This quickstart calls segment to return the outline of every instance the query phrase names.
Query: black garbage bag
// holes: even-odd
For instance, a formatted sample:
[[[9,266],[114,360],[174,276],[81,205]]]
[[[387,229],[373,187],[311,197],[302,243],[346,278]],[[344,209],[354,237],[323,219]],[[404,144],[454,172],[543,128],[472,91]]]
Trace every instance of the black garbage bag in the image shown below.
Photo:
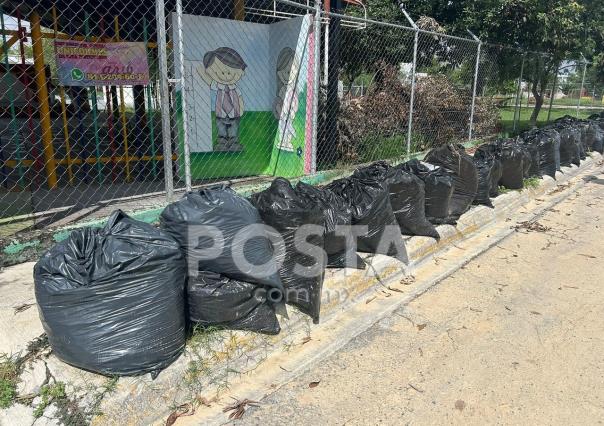
[[[424,161],[444,168],[452,174],[454,181],[454,192],[450,202],[449,213],[450,218],[456,220],[469,209],[477,193],[478,185],[478,180],[477,171],[472,158],[462,149],[451,144],[432,149],[427,154]]]
[[[522,189],[524,184],[523,182],[524,176],[524,154],[519,145],[509,141],[502,144],[501,149],[500,160],[502,164],[502,175],[499,184],[509,189]]]
[[[490,178],[489,191],[489,198],[496,198],[499,194],[499,182],[503,173],[503,167],[500,159],[503,143],[502,139],[491,143],[487,143],[479,146],[474,153],[474,161],[480,161],[489,163],[491,167],[489,178]]]
[[[474,154],[474,158],[481,160],[486,160],[500,157],[504,140],[500,139],[494,142],[486,143],[478,146]]]
[[[352,176],[363,179],[375,179],[379,181],[385,181],[388,186],[390,203],[402,234],[409,235],[425,236],[439,239],[440,237],[434,225],[427,220],[425,216],[425,186],[422,180],[416,176],[406,172],[401,169],[390,167],[386,162],[380,161],[366,167],[357,169]]]
[[[283,286],[279,277],[273,257],[273,250],[266,234],[259,214],[255,207],[246,199],[224,185],[203,189],[185,194],[182,199],[167,206],[160,215],[160,226],[180,243],[186,255],[189,268],[189,275],[194,275],[199,270],[212,271],[230,278],[283,290]],[[214,230],[218,231],[220,235],[213,235]]]
[[[416,159],[413,159],[394,167],[419,177],[424,183],[425,187],[425,213],[427,220],[434,224],[439,224],[450,223],[449,214],[449,206],[454,190],[454,181],[452,175],[444,168],[420,161]]]
[[[536,131],[534,135],[529,135],[523,134],[518,138],[518,142],[524,150],[528,152],[530,159],[529,165],[527,173],[525,173],[525,177],[541,177],[542,175],[539,164],[539,150],[537,145],[536,140],[538,133]],[[525,162],[524,166],[526,171],[527,165],[527,161],[525,158]]]
[[[285,302],[296,307],[302,312],[312,317],[314,323],[319,323],[321,300],[321,293],[326,263],[324,256],[324,238],[323,233],[324,215],[320,207],[302,193],[293,188],[288,180],[281,178],[275,178],[268,189],[251,195],[251,202],[257,208],[264,223],[272,228],[272,241],[282,239],[283,244],[278,244],[275,248],[275,254],[279,270],[279,276],[285,289]],[[306,235],[296,231],[304,225],[313,225],[319,231],[311,235]]]
[[[280,333],[280,326],[274,310],[274,305],[268,301],[265,287],[231,279],[211,271],[199,271],[197,276],[188,277],[187,288],[187,297],[188,317],[191,322],[204,327],[217,327],[235,330],[245,330],[272,335]]]
[[[587,143],[591,148],[591,150],[595,151],[601,154],[604,154],[604,120],[599,120],[597,121],[593,121],[589,123],[586,134]]]
[[[316,187],[299,181],[295,189],[310,199],[319,206],[323,213],[325,230],[324,237],[324,248],[327,255],[327,268],[342,268],[346,267],[358,269],[365,269],[366,265],[362,259],[355,251],[355,246],[353,241],[352,224],[352,210],[345,200],[328,189]]]
[[[474,164],[476,165],[478,177],[478,185],[477,194],[473,201],[474,204],[487,206],[493,208],[493,205],[490,199],[492,180],[492,176],[494,161],[494,159],[489,160],[489,159],[474,158]]]
[[[353,226],[367,227],[366,232],[355,232],[357,244],[357,251],[392,256],[403,262],[408,264],[408,257],[400,233],[400,228],[396,219],[390,203],[387,183],[371,179],[363,179],[351,177],[333,181],[325,187],[340,196],[352,207],[352,220]]]
[[[565,166],[569,166],[573,164],[580,166],[580,160],[585,158],[585,154],[581,139],[581,132],[578,126],[578,120],[574,117],[566,115],[555,120],[552,126],[559,132],[561,141],[560,151],[561,159],[561,165]]]
[[[581,153],[580,144],[577,140],[576,135],[572,128],[568,127],[558,127],[557,130],[560,136],[560,165],[569,167],[573,164],[580,166]]]
[[[150,372],[155,375],[179,357],[185,346],[185,295],[186,263],[179,245],[171,236],[149,224],[137,221],[118,210],[110,216],[106,225],[100,229],[84,228],[73,231],[67,239],[57,244],[43,255],[34,267],[35,292],[40,318],[54,353],[65,362],[83,369],[107,375],[138,375]]]
[[[561,171],[561,162],[560,149],[561,141],[560,134],[554,129],[542,129],[537,132],[536,137],[536,142],[539,154],[539,166],[541,175],[547,175],[555,179],[556,177],[556,171]]]

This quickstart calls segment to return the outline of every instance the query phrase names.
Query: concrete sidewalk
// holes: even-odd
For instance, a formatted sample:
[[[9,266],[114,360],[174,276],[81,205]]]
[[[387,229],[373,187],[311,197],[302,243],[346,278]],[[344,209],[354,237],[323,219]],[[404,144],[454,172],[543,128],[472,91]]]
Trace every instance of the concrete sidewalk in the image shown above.
[[[439,227],[442,238],[438,243],[427,237],[405,238],[416,281],[403,281],[403,266],[385,255],[371,258],[372,266],[365,271],[330,270],[325,279],[322,307],[322,320],[320,326],[311,326],[307,319],[291,311],[289,321],[282,321],[282,335],[270,338],[250,333],[228,331],[193,337],[184,355],[154,380],[147,376],[126,378],[116,381],[65,365],[46,349],[36,354],[34,361],[27,366],[18,389],[19,395],[37,394],[44,383],[65,382],[69,407],[76,408],[76,415],[89,419],[99,410],[105,415],[95,417],[95,424],[138,424],[163,423],[173,407],[203,396],[210,400],[218,395],[221,404],[230,402],[230,397],[240,397],[249,393],[251,399],[257,399],[293,379],[305,369],[325,358],[378,321],[413,300],[461,266],[506,236],[516,221],[528,220],[568,196],[585,183],[583,179],[593,173],[602,173],[602,156],[595,155],[579,168],[567,168],[557,181],[545,177],[539,188],[507,192],[494,200],[495,208],[475,207],[463,215],[456,228],[448,225]],[[7,268],[0,272],[0,325],[3,331],[0,337],[0,354],[23,352],[42,331],[33,294],[32,262]],[[0,425],[32,425],[32,414],[37,402],[35,398],[29,405],[17,404],[11,410],[21,410],[17,417],[12,411],[0,410]],[[194,424],[225,420],[219,406],[215,404],[207,410],[197,407],[204,420],[196,419]],[[63,412],[57,417],[55,404],[51,404],[35,425],[42,425],[45,417],[54,421],[58,418],[65,423],[72,421],[73,414]],[[253,386],[264,384],[266,388],[251,390]]]
[[[328,358],[312,366],[303,374],[260,401],[258,407],[250,409],[236,425],[317,424],[328,425],[408,424],[601,424],[604,418],[604,175],[600,174],[569,198],[547,212],[531,227],[520,225],[514,234],[487,251],[422,296],[395,311]],[[202,424],[194,416],[176,424]]]

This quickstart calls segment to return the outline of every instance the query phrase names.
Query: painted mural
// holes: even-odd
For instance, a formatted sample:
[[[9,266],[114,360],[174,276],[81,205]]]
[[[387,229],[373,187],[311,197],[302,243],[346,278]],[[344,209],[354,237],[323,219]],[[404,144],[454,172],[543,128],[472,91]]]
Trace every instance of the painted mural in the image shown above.
[[[187,136],[191,152],[191,170],[193,179],[260,175],[299,176],[310,170],[310,139],[308,106],[312,105],[312,99],[309,95],[308,81],[312,81],[310,28],[312,20],[310,16],[295,18],[272,24],[260,24],[199,16],[183,15],[183,49],[185,77],[185,88],[177,87],[176,99],[179,106],[182,95],[186,96],[187,114]],[[179,53],[175,52],[175,75],[179,78]],[[180,147],[183,141],[182,111],[179,110],[180,126]],[[175,41],[174,45],[178,46],[178,31],[173,24]]]

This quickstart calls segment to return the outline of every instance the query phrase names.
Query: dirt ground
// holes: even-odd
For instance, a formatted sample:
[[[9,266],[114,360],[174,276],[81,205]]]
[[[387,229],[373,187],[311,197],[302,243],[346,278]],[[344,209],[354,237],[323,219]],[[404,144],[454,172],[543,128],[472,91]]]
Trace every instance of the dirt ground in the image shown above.
[[[321,424],[339,425],[399,424],[603,424],[604,417],[604,175],[599,175],[537,221],[541,226],[520,227],[517,232],[480,256],[432,289],[360,335],[339,351],[259,402],[259,407],[249,409],[234,425]]]

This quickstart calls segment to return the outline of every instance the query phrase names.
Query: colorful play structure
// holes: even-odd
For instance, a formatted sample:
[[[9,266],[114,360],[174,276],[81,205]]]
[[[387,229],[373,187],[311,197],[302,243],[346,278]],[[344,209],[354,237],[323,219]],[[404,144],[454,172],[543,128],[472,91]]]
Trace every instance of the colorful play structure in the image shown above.
[[[19,7],[14,10],[0,9],[2,40],[2,87],[0,116],[2,121],[0,159],[0,181],[5,190],[22,190],[41,185],[51,189],[61,185],[75,185],[95,179],[99,184],[120,179],[130,182],[142,174],[134,167],[149,169],[144,178],[160,179],[163,158],[155,124],[153,85],[130,88],[134,102],[134,114],[129,114],[124,87],[103,87],[75,88],[52,85],[50,76],[51,70],[46,62],[52,55],[52,40],[59,39],[101,41],[120,41],[120,16],[102,17],[93,24],[96,34],[92,35],[91,14],[86,13],[82,24],[83,34],[66,34],[59,24],[57,6],[53,5],[46,15],[46,24],[51,24],[52,31],[42,27],[41,16],[35,9],[25,17]],[[156,44],[149,41],[149,34],[154,31],[154,22],[143,17],[141,21],[143,29],[142,34],[150,64]],[[9,28],[6,22],[9,15],[17,24],[17,28]],[[104,95],[104,112],[99,109],[98,94]],[[140,149],[141,137],[147,140],[148,149]],[[106,35],[105,26],[113,26],[112,34]]]
[[[87,1],[57,0],[53,2],[38,0],[5,1],[0,9],[0,30],[2,34],[0,101],[0,193],[99,185],[164,180],[161,114],[172,114],[172,158],[176,176],[182,178],[183,112],[180,106],[183,101],[178,87],[171,85],[170,94],[173,112],[161,111],[158,102],[158,87],[155,1]],[[255,111],[247,107],[241,121],[242,149],[238,152],[221,152],[214,147],[219,130],[214,122],[206,135],[199,135],[210,139],[210,149],[205,148],[191,153],[191,172],[194,180],[279,173],[293,175],[308,172],[309,146],[305,144],[309,137],[307,120],[310,116],[306,105],[313,93],[304,84],[310,76],[306,73],[308,56],[295,63],[305,74],[294,81],[299,87],[299,93],[282,92],[289,103],[296,102],[296,106],[280,105],[278,113],[273,111],[274,84],[267,80],[268,106]],[[146,86],[119,86],[73,87],[57,84],[53,40],[68,40],[94,42],[144,42],[151,79]],[[305,14],[305,10],[294,10],[286,16],[266,15],[274,6],[272,0],[212,0],[186,4],[184,14],[228,21],[243,21],[250,26],[276,23]],[[173,29],[167,31],[169,56],[176,50]],[[300,49],[300,20],[296,28],[291,49]],[[167,21],[175,9],[174,0],[165,1]],[[279,132],[287,138],[285,149],[277,139]],[[303,136],[301,143],[292,142],[294,131]],[[273,78],[280,78],[277,69],[269,72]],[[242,52],[248,61],[255,52]],[[260,148],[254,145],[259,138],[265,140]],[[286,112],[288,122],[281,123]],[[289,120],[290,111],[297,115]],[[253,123],[261,115],[264,120]],[[248,69],[249,75],[257,70]]]

